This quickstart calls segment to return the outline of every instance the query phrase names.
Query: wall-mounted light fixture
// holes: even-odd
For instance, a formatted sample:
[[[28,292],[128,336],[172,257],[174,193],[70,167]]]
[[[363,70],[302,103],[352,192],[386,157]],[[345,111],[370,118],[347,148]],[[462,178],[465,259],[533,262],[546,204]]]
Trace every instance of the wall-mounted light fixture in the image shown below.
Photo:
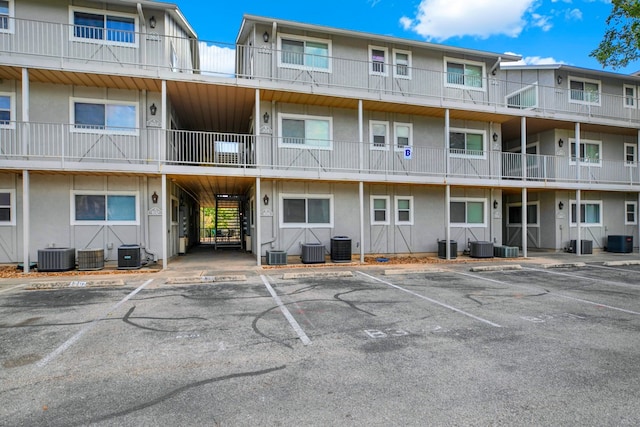
[[[559,139],[558,144],[559,147],[562,148],[564,143],[565,142],[561,139]]]
[[[263,35],[263,41],[266,43],[270,42],[269,41],[269,34],[266,30]]]
[[[563,210],[564,205],[562,201],[560,201],[558,205],[559,210]]]
[[[558,75],[556,80],[558,85],[561,85],[563,80],[562,76],[560,75]]]
[[[155,116],[157,112],[157,108],[155,104],[156,103],[152,103],[150,107],[149,106],[150,114],[153,116]]]
[[[492,136],[494,142],[497,142],[499,137],[498,134],[494,132]]]
[[[150,21],[149,19],[149,24],[150,28],[154,29],[156,26],[156,21],[155,16],[151,16]]]
[[[268,205],[269,203],[269,198],[267,194],[265,194],[263,198],[263,201],[264,205]]]
[[[496,209],[498,208],[499,204],[500,203],[496,200],[494,200],[493,204],[493,208]]]
[[[151,197],[153,204],[157,204],[159,196],[158,195],[155,191],[154,192]]]
[[[269,122],[269,120],[270,116],[268,112],[265,112],[263,116],[263,120],[265,124]]]

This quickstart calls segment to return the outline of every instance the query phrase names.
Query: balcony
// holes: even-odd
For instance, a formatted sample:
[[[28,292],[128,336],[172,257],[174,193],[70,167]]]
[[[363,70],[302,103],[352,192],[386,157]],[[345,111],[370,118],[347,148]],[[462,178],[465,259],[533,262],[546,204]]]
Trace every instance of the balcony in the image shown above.
[[[500,73],[496,76],[485,76],[474,82],[473,87],[466,87],[458,81],[458,75],[448,75],[444,72],[403,65],[402,72],[394,76],[392,64],[383,64],[390,69],[387,75],[370,74],[370,62],[338,57],[310,59],[310,64],[322,64],[324,68],[284,65],[278,62],[284,52],[263,47],[254,47],[167,36],[153,33],[128,33],[114,35],[115,42],[83,37],[87,30],[75,25],[10,18],[11,32],[0,33],[0,51],[4,65],[51,68],[83,72],[136,74],[155,75],[160,71],[180,73],[180,79],[188,79],[190,74],[239,79],[259,79],[286,85],[313,86],[315,93],[321,93],[322,88],[330,88],[333,96],[336,88],[350,91],[344,96],[414,98],[408,102],[420,102],[426,105],[517,115],[529,115],[539,117],[634,127],[640,119],[640,108],[629,108],[623,94],[589,93],[568,89],[567,85],[549,86],[511,82],[500,79]],[[250,64],[251,68],[235,70],[236,64]]]
[[[113,133],[103,129],[77,129],[74,125],[62,124],[12,122],[0,129],[0,169],[93,170],[116,172],[158,173],[169,168],[176,173],[258,176],[388,182],[440,183],[451,182],[467,185],[521,186],[524,180],[528,186],[570,185],[609,186],[640,185],[640,168],[637,163],[601,159],[597,162],[584,160],[578,162],[567,156],[534,155],[494,151],[454,152],[440,148],[413,146],[411,158],[405,158],[404,150],[386,149],[352,141],[331,141],[328,147],[307,147],[284,143],[276,137],[176,130],[163,131],[159,129],[131,129],[126,132]],[[523,160],[526,166],[523,178]],[[203,167],[217,169],[204,171]]]

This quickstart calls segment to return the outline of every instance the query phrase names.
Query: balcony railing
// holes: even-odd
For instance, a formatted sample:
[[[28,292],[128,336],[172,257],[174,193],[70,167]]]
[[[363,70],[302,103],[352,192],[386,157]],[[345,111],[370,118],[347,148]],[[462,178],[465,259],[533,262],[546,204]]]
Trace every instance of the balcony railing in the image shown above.
[[[393,147],[376,147],[371,144],[351,141],[330,141],[327,147],[308,147],[303,144],[297,145],[272,136],[266,136],[174,130],[163,131],[156,128],[119,130],[115,132],[104,129],[78,129],[74,125],[64,124],[11,122],[0,127],[0,166],[5,167],[27,168],[23,162],[51,162],[51,168],[64,167],[65,163],[101,163],[111,170],[131,170],[145,165],[193,167],[251,168],[258,177],[259,170],[290,171],[302,177],[352,174],[373,176],[380,180],[423,177],[497,181],[512,180],[536,182],[577,183],[596,185],[640,185],[640,164],[623,161],[600,159],[597,163],[583,159],[577,162],[569,156],[534,155],[493,151],[477,151],[451,150],[413,145],[410,158],[405,157],[404,149]],[[526,165],[523,178],[523,160]],[[58,161],[62,166],[52,164]]]
[[[112,65],[122,69],[160,70],[225,77],[259,79],[309,86],[341,88],[394,96],[424,98],[440,105],[444,102],[463,103],[470,109],[485,107],[508,110],[533,110],[544,115],[557,117],[557,113],[617,122],[621,125],[634,125],[640,118],[640,108],[630,108],[623,94],[593,93],[570,90],[565,86],[546,86],[539,84],[526,84],[502,80],[498,76],[484,76],[469,83],[460,80],[458,75],[403,65],[395,73],[393,64],[375,64],[384,67],[385,73],[371,73],[371,62],[346,58],[304,55],[309,65],[287,64],[283,52],[263,47],[254,47],[221,43],[149,33],[126,32],[99,39],[79,26],[57,23],[10,18],[8,24],[11,31],[0,33],[0,53],[7,58],[18,56],[36,56],[56,60],[56,66],[73,69],[76,65]]]

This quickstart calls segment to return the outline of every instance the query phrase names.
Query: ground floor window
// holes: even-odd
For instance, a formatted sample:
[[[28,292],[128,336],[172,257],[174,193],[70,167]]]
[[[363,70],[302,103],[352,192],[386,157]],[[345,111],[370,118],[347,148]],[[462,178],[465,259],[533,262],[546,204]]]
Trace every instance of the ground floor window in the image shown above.
[[[371,196],[371,225],[387,225],[390,223],[389,218],[389,208],[390,196]]]
[[[413,225],[413,196],[396,196],[395,198],[396,214],[395,219],[396,225]]]
[[[451,225],[465,227],[486,227],[486,199],[462,198],[452,198],[450,204],[450,221]]]
[[[133,193],[80,193],[76,192],[71,199],[72,201],[73,224],[97,224],[124,225],[133,225],[139,223],[139,214],[137,206],[137,194]]]
[[[583,201],[580,205],[580,221],[582,224],[594,226],[601,226],[602,224],[601,212],[602,212],[602,201]],[[576,201],[571,201],[571,225],[574,226],[576,225]]]
[[[628,201],[626,202],[625,203],[625,225],[633,225],[637,224],[637,202],[633,201]]]
[[[15,190],[0,190],[0,225],[15,225]]]
[[[281,196],[281,227],[333,227],[333,196],[329,195],[288,195],[286,194]]]

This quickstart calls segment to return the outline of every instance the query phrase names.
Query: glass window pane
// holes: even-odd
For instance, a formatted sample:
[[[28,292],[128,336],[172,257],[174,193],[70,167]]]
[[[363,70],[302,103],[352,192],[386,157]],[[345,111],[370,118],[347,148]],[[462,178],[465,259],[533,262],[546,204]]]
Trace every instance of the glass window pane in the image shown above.
[[[450,147],[451,151],[455,153],[459,153],[463,151],[465,148],[465,135],[464,133],[456,132],[451,132],[450,135]]]
[[[584,205],[585,217],[584,223],[599,223],[600,215],[600,205],[598,204],[586,204],[588,205]]]
[[[471,154],[482,154],[483,150],[483,138],[481,134],[467,134],[467,150],[472,152]]]
[[[308,224],[326,224],[330,223],[330,199],[308,199]]]
[[[330,139],[329,132],[329,122],[326,120],[306,120],[305,123],[306,125],[305,127],[306,145],[326,147],[329,146]]]
[[[450,223],[465,223],[465,202],[450,202]]]
[[[466,86],[477,87],[482,87],[482,67],[474,65],[465,65],[465,74],[464,83]]]
[[[451,63],[447,63],[447,81],[449,84],[464,85],[464,66],[461,64]]]
[[[74,106],[75,118],[75,123],[76,127],[99,129],[104,128],[105,122],[105,106],[101,104],[93,104],[76,102]]]
[[[374,199],[374,209],[378,210],[382,209],[386,209],[386,199]]]
[[[106,200],[104,195],[75,195],[75,217],[77,221],[90,221],[105,220],[105,207]]]
[[[483,208],[484,204],[481,202],[467,202],[467,223],[472,224],[480,224],[484,222],[483,214],[485,213]]]
[[[11,98],[8,96],[0,96],[0,109],[3,110],[10,110],[11,104]]]
[[[410,200],[406,199],[399,199],[397,203],[398,203],[398,209],[401,210],[406,210],[410,209]]]
[[[598,144],[584,144],[586,153],[586,158],[593,160],[598,160],[599,158],[599,148],[600,148]]]
[[[11,194],[9,193],[0,193],[0,206],[10,206],[11,198]]]
[[[120,105],[106,105],[106,124],[109,129],[126,130],[131,130],[136,128],[136,106]]]
[[[304,65],[304,46],[303,42],[290,40],[282,40],[282,52],[281,61],[282,63],[300,65]]]
[[[0,110],[0,124],[9,124],[10,120],[11,122],[10,112],[8,111],[4,111]]]
[[[521,206],[509,206],[508,211],[508,218],[509,224],[521,224],[522,222],[521,211],[522,213]]]
[[[9,1],[5,0],[1,1],[0,2],[0,15],[4,15],[8,16],[9,14]]]
[[[537,215],[538,211],[536,205],[528,205],[527,208],[527,224],[537,224],[538,222]]]
[[[410,212],[406,211],[399,211],[398,214],[398,220],[401,222],[409,222],[410,220]]]
[[[283,199],[283,223],[306,223],[306,216],[305,209],[306,203],[305,199]]]
[[[107,197],[107,219],[111,221],[136,221],[136,197],[132,195],[111,195]]]
[[[107,40],[126,43],[135,43],[135,20],[132,18],[107,16],[107,21],[106,25],[107,29]]]
[[[9,208],[0,208],[0,222],[7,222],[11,221],[11,209]]]
[[[375,211],[374,214],[374,220],[377,222],[386,222],[386,211],[382,210],[378,211]]]
[[[283,143],[296,144],[304,144],[305,129],[304,120],[286,119],[282,119],[282,127]]]
[[[75,37],[103,40],[104,16],[102,15],[80,12],[74,12],[74,33]]]
[[[313,42],[307,41],[304,50],[306,54],[305,57],[306,65],[315,68],[328,69],[328,44],[324,43]]]

